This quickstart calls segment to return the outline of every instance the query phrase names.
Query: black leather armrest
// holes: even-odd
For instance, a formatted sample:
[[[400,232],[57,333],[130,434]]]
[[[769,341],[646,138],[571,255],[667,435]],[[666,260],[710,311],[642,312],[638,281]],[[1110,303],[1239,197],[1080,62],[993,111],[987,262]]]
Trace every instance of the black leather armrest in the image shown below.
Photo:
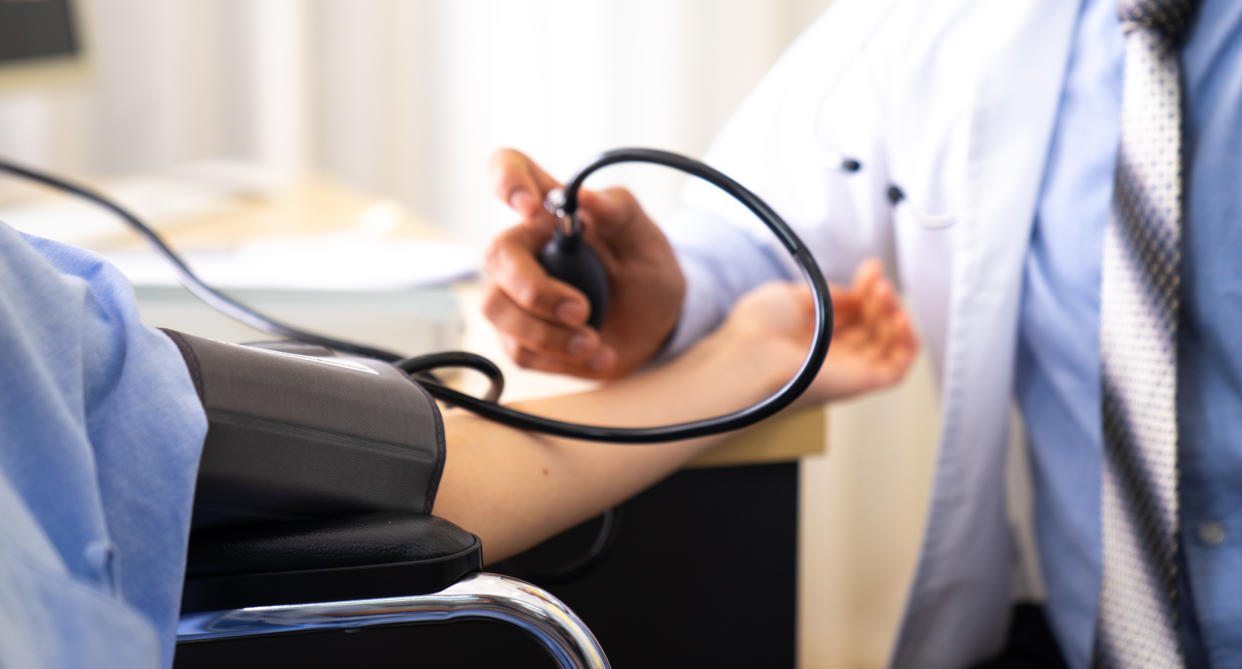
[[[464,576],[481,569],[481,545],[477,537],[440,518],[426,515],[387,512],[276,524],[195,530],[191,535],[185,587],[182,600],[182,613],[260,606],[424,594],[441,590]]]

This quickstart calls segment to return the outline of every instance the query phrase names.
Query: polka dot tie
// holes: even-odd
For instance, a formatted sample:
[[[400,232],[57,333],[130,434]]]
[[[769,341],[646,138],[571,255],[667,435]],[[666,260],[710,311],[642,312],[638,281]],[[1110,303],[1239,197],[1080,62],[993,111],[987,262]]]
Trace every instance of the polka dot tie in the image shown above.
[[[1111,217],[1105,234],[1102,266],[1100,339],[1103,442],[1101,501],[1102,581],[1093,660],[1096,667],[1176,667],[1185,665],[1178,634],[1177,551],[1178,512],[1176,399],[1177,327],[1180,293],[1180,235],[1182,220],[1181,81],[1177,47],[1193,14],[1194,0],[1118,0],[1126,46],[1121,128]]]

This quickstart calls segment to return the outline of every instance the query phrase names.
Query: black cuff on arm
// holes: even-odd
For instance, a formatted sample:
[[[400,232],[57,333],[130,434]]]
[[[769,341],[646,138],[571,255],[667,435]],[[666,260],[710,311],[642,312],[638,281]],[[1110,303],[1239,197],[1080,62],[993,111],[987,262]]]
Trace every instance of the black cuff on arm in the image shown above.
[[[391,510],[427,514],[431,511],[445,460],[444,430],[439,408],[425,390],[401,371],[381,361],[338,354],[323,348],[290,342],[248,346],[226,343],[165,330],[181,351],[210,422],[198,474],[193,521],[195,528]]]

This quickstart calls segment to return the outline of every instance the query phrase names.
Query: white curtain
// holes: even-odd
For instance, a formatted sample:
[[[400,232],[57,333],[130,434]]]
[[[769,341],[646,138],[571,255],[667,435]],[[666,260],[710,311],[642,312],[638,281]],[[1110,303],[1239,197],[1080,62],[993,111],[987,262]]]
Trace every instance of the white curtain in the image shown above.
[[[282,169],[322,171],[402,201],[430,221],[469,236],[490,233],[503,219],[490,200],[486,171],[488,155],[500,145],[521,147],[563,178],[596,152],[619,145],[647,145],[700,154],[720,125],[786,45],[829,1],[825,0],[98,0],[89,4],[92,77],[77,86],[0,92],[0,153],[40,164],[93,175],[150,170],[200,158],[232,157]],[[619,169],[601,181],[623,180],[658,211],[673,202],[680,178],[655,168]]]

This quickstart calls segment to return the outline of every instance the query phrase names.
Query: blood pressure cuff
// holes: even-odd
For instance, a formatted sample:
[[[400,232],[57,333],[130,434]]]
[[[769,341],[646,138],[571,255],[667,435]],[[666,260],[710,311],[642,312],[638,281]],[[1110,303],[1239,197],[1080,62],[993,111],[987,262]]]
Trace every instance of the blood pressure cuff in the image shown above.
[[[195,528],[259,523],[387,510],[428,514],[431,510],[445,460],[444,429],[439,409],[428,393],[405,373],[382,361],[338,354],[325,348],[289,342],[254,345],[237,345],[164,330],[179,347],[210,422],[198,474],[192,523]]]

